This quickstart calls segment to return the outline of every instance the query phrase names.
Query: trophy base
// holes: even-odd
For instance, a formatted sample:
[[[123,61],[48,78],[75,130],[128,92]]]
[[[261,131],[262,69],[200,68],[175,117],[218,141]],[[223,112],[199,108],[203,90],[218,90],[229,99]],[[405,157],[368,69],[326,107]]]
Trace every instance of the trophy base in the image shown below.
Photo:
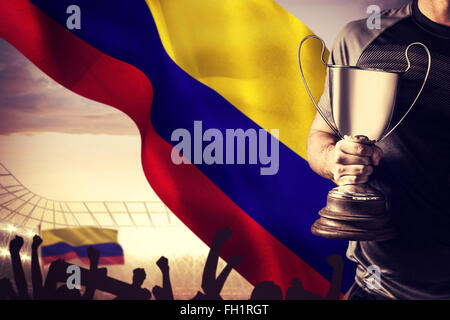
[[[327,206],[319,211],[320,218],[315,222],[311,228],[313,234],[327,238],[358,241],[380,241],[392,239],[397,235],[390,216],[386,211],[385,198],[380,192],[367,185],[362,185],[339,186],[330,191],[327,198]]]

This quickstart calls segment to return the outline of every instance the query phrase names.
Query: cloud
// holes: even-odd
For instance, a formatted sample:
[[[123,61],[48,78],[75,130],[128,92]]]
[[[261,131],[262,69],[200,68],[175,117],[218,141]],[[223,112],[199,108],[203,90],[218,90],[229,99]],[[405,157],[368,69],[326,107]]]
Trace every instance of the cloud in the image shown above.
[[[31,134],[39,132],[83,133],[121,135],[137,135],[138,131],[132,120],[123,113],[111,107],[84,98],[59,85],[47,76],[4,40],[0,39],[0,134],[5,135],[16,133],[22,133]]]

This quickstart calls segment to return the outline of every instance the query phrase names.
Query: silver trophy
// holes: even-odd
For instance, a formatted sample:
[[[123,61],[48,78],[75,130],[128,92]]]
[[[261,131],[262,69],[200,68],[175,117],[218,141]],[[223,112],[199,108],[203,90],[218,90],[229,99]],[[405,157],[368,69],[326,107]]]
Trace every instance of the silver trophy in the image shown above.
[[[306,37],[301,41],[298,52],[299,65],[302,78],[307,91],[318,112],[334,133],[342,139],[356,139],[361,143],[371,144],[381,141],[391,134],[402,122],[415,104],[423,89],[428,78],[431,64],[431,56],[427,47],[419,42],[410,43],[406,48],[405,55],[407,63],[407,68],[401,71],[395,70],[384,70],[355,66],[333,65],[327,64],[324,60],[325,43],[320,37],[310,35]],[[319,211],[320,218],[310,227],[313,234],[329,238],[364,241],[378,241],[391,239],[396,236],[396,231],[393,226],[391,218],[387,212],[385,198],[381,192],[365,183],[361,184],[342,185],[334,188],[328,194],[326,207]],[[301,64],[300,53],[303,44],[307,39],[319,39],[322,43],[321,61],[327,68],[331,111],[334,124],[327,118],[314,99],[306,82]],[[405,114],[401,117],[397,124],[391,127],[391,121],[395,105],[399,81],[402,75],[409,70],[411,66],[408,51],[413,45],[419,45],[424,48],[428,56],[428,67],[420,90]]]

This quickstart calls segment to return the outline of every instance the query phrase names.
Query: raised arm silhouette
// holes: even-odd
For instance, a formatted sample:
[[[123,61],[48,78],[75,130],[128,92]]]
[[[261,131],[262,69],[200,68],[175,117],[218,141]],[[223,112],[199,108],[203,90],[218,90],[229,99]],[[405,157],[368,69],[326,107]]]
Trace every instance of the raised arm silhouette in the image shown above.
[[[24,241],[22,237],[16,235],[15,238],[10,241],[9,247],[14,277],[18,293],[18,299],[29,299],[28,290],[27,284],[23,268],[20,255],[20,251],[24,243]]]
[[[342,278],[343,274],[344,263],[342,257],[339,255],[335,254],[328,257],[326,261],[332,267],[333,271],[332,278],[328,294],[326,298],[330,300],[336,300],[340,299],[341,293]]]
[[[96,288],[96,283],[106,275],[106,268],[98,269],[99,257],[99,251],[90,245],[87,250],[88,256],[90,263],[90,267],[88,277],[91,277],[87,283],[85,291],[83,295],[83,300],[92,300],[94,296]]]
[[[174,299],[171,282],[170,279],[170,270],[168,262],[168,260],[166,257],[162,256],[156,263],[162,273],[163,286],[162,287],[158,286],[154,286],[152,290],[155,299],[160,300],[174,300]]]
[[[234,256],[230,258],[227,265],[216,279],[217,266],[221,248],[226,241],[232,237],[232,231],[228,227],[217,231],[213,238],[209,253],[204,267],[202,279],[202,287],[204,294],[199,291],[193,300],[222,300],[220,293],[228,276],[233,268],[239,265],[242,261],[240,257]]]
[[[34,235],[32,245],[31,268],[32,283],[33,291],[33,298],[36,300],[43,298],[43,280],[41,272],[38,251],[39,246],[42,244],[42,239],[38,235]]]

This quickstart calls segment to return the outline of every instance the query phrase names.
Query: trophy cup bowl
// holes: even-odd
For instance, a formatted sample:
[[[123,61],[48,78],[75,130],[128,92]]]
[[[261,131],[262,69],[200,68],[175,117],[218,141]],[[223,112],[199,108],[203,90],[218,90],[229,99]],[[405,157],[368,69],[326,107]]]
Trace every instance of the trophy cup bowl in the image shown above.
[[[356,66],[328,65],[324,60],[325,43],[318,36],[307,36],[302,41],[299,47],[298,56],[301,75],[306,89],[318,112],[334,133],[342,139],[348,139],[367,144],[373,144],[384,139],[394,131],[411,110],[420,95],[427,80],[431,64],[431,58],[428,48],[420,42],[414,42],[407,46],[405,53],[407,64],[406,70],[385,70],[360,67]],[[386,200],[382,192],[372,187],[367,183],[341,185],[328,192],[326,207],[319,211],[320,218],[312,225],[311,230],[313,234],[328,238],[361,241],[380,241],[392,239],[397,234],[390,215],[386,209]],[[314,99],[306,82],[301,64],[300,54],[303,43],[312,38],[322,41],[322,62],[327,68],[331,110],[334,125],[324,114]],[[414,45],[419,45],[424,48],[428,56],[428,68],[421,87],[417,95],[410,106],[397,124],[390,128],[392,117],[395,107],[399,81],[402,75],[409,70],[411,65],[408,55],[408,49]]]

